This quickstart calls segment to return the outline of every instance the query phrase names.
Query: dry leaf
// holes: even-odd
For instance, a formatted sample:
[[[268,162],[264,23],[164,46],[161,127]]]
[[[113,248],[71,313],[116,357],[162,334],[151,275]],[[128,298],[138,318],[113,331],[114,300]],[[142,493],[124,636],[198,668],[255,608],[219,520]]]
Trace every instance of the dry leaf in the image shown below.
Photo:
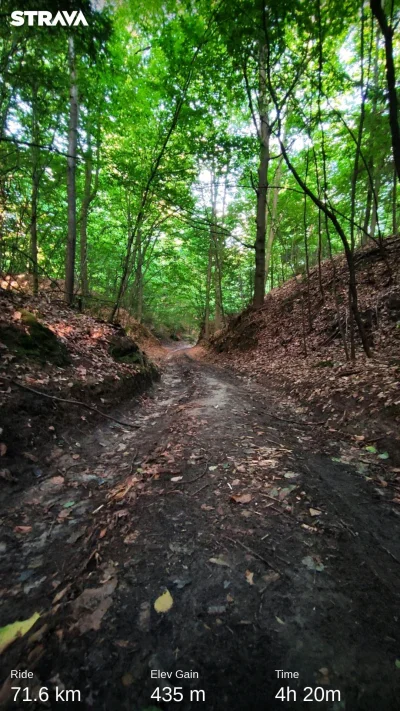
[[[247,569],[245,575],[247,583],[250,585],[254,585],[254,573]]]
[[[245,494],[232,495],[231,494],[230,499],[237,503],[241,504],[245,504],[249,503],[252,499],[252,495],[249,493],[243,493]]]
[[[19,533],[25,534],[28,533],[32,531],[32,526],[28,525],[18,525],[14,527],[14,532]]]
[[[222,555],[217,557],[213,557],[209,559],[209,562],[219,566],[230,567],[230,564],[226,558]]]
[[[166,613],[172,608],[173,604],[173,599],[169,591],[165,590],[163,594],[157,598],[154,604],[154,609],[159,613]]]
[[[7,451],[7,445],[5,443],[1,442],[0,445],[0,457],[5,456],[5,455]]]
[[[313,508],[309,508],[309,512],[312,517],[320,516],[322,513],[322,511]]]

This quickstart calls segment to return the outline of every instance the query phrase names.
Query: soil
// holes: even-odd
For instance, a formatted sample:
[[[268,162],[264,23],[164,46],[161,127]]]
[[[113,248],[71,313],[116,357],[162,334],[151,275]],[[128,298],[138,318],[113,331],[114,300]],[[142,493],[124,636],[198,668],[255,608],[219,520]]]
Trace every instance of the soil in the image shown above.
[[[268,391],[228,371],[192,358],[190,349],[169,352],[161,381],[149,395],[128,401],[112,414],[139,425],[138,430],[107,421],[87,424],[86,428],[56,423],[47,443],[24,454],[41,473],[26,483],[3,480],[0,556],[1,626],[41,613],[34,628],[7,648],[1,657],[3,687],[0,693],[4,708],[77,708],[113,711],[205,708],[210,711],[254,711],[282,709],[324,709],[332,711],[394,711],[399,708],[400,687],[398,615],[400,583],[400,523],[396,481],[377,475],[386,462],[347,440],[331,439],[331,433],[307,412],[306,420],[271,397]],[[48,703],[13,701],[9,686],[29,686],[31,698],[38,698],[39,688],[48,687]],[[182,687],[182,702],[157,701],[153,691],[168,686]],[[80,690],[82,702],[56,700],[56,690]],[[10,683],[10,669],[30,670],[35,676],[28,681]],[[168,590],[174,604],[166,612],[157,612],[154,603]],[[151,670],[173,674],[171,680],[151,678]],[[298,673],[299,678],[278,679],[276,670]],[[275,697],[281,687],[291,689],[290,701]],[[175,671],[196,672],[199,677],[175,678]],[[195,691],[205,691],[205,701],[196,701]]]

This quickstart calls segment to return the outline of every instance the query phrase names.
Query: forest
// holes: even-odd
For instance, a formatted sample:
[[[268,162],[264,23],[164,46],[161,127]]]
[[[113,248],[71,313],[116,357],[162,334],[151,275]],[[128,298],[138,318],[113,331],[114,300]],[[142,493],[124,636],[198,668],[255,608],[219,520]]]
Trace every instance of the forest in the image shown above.
[[[297,274],[306,280],[312,267],[344,251],[349,269],[349,310],[363,338],[354,273],[354,251],[361,245],[374,244],[384,251],[384,238],[397,232],[400,147],[396,82],[398,8],[394,4],[339,2],[270,2],[143,2],[136,0],[100,6],[81,3],[88,26],[18,27],[3,22],[0,68],[3,79],[1,93],[1,241],[0,268],[3,273],[30,272],[35,293],[41,278],[57,280],[67,303],[96,308],[112,322],[122,306],[139,321],[208,335],[249,304],[262,305],[265,293]],[[2,17],[10,15],[14,3],[3,2]]]
[[[400,130],[399,126],[400,4],[395,0],[46,0],[0,1],[0,709],[59,709],[105,711],[293,711],[397,711],[400,707],[400,245],[399,226]]]

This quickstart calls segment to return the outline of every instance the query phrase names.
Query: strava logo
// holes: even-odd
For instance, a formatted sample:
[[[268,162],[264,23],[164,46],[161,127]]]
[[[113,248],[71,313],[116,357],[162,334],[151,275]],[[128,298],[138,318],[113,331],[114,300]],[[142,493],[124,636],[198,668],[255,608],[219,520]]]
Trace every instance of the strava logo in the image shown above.
[[[11,25],[16,26],[21,26],[25,24],[27,17],[27,24],[30,26],[54,26],[58,25],[67,26],[76,26],[80,24],[88,27],[88,23],[82,12],[75,10],[71,12],[63,11],[58,11],[54,17],[50,11],[38,11],[30,10],[28,11],[15,11],[11,13]]]

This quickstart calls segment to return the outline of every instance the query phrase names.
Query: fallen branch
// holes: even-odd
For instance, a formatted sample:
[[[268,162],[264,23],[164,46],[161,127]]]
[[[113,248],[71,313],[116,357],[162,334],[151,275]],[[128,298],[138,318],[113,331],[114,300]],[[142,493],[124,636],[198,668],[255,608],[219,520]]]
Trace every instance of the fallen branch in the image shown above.
[[[198,476],[190,480],[186,481],[179,482],[179,485],[185,485],[194,483],[200,479],[206,474],[208,467],[208,460],[207,460],[205,468],[203,472]]]
[[[269,567],[273,570],[281,575],[282,575],[281,571],[279,570],[275,567],[265,558],[244,544],[237,540],[224,535],[224,539],[225,538],[233,543],[238,545],[240,546],[249,553],[257,558],[263,562]]]
[[[15,385],[34,394],[56,401],[62,402],[79,406],[83,407],[87,409],[95,412],[105,418],[123,426],[134,428],[140,428],[140,425],[132,423],[119,420],[103,412],[92,406],[77,400],[67,399],[47,394],[29,387],[15,380],[11,380],[10,382]]]

